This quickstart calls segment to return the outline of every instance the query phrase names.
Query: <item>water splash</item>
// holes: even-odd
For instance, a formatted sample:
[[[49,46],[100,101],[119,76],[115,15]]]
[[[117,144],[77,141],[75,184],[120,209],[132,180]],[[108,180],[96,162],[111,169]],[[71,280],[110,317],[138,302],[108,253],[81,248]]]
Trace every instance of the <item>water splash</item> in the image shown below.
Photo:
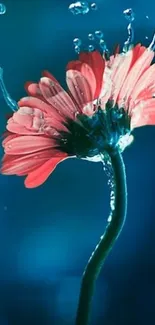
[[[18,105],[16,101],[12,99],[8,92],[4,83],[3,76],[3,70],[0,66],[0,86],[2,93],[7,105],[11,108],[12,111],[16,111],[18,109]]]
[[[124,42],[123,51],[125,54],[130,48],[131,47],[134,40],[134,35],[133,22],[135,18],[135,15],[132,9],[130,8],[125,10],[124,9],[123,13],[125,17],[129,22],[128,27],[127,25],[128,37],[125,43]]]
[[[153,38],[151,44],[149,45],[149,49],[153,51],[155,50],[155,35],[154,33]]]
[[[118,142],[118,147],[121,153],[122,152],[123,152],[127,146],[131,145],[131,143],[132,143],[134,139],[133,135],[129,134],[127,134],[121,137],[120,138]]]
[[[115,185],[113,169],[110,156],[109,157],[108,153],[102,153],[101,155],[103,166],[103,168],[108,178],[108,185],[110,189],[110,205],[111,211],[110,215],[108,219],[108,222],[111,222],[112,218],[112,214],[115,209],[115,187],[116,187]]]
[[[79,1],[74,3],[73,3],[69,5],[69,8],[68,8],[71,13],[75,15],[82,14],[83,14],[83,15],[88,13],[89,11],[89,6],[88,2],[84,1],[83,2]]]
[[[68,8],[70,12],[74,15],[82,14],[83,15],[87,14],[90,10],[90,9],[92,10],[96,10],[98,9],[96,3],[92,3],[90,4],[86,1],[80,1],[70,4]]]
[[[2,15],[6,13],[6,6],[2,3],[0,3],[0,15]]]

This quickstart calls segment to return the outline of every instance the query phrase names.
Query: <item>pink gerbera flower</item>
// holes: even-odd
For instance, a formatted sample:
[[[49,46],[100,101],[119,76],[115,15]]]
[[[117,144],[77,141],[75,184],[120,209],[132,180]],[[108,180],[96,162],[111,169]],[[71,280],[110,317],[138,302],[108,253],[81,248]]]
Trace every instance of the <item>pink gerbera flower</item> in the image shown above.
[[[21,99],[18,103],[19,108],[7,122],[7,134],[3,142],[3,145],[5,153],[2,162],[1,174],[14,175],[20,176],[27,175],[25,182],[25,186],[29,188],[36,187],[42,184],[48,177],[60,162],[69,157],[79,157],[85,159],[96,160],[100,160],[101,154],[106,151],[123,150],[126,145],[130,142],[131,132],[135,127],[139,127],[147,124],[155,124],[155,65],[150,66],[154,56],[154,52],[149,48],[145,48],[139,44],[125,53],[115,53],[107,62],[98,51],[79,54],[79,60],[70,62],[67,67],[66,79],[69,91],[68,93],[63,89],[55,78],[48,72],[44,72],[42,77],[38,83],[28,82],[25,86],[29,96]]]

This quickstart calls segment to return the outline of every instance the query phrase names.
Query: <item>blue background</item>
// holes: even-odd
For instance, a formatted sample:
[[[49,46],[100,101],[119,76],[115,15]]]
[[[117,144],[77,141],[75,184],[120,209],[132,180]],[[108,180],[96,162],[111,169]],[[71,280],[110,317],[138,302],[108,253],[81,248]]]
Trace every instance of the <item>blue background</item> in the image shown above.
[[[44,185],[39,188],[31,190],[24,188],[23,179],[13,176],[0,176],[0,325],[60,325],[69,325],[74,323],[81,278],[84,267],[99,238],[104,230],[109,212],[109,192],[106,176],[103,171],[101,164],[69,159],[58,166],[56,170]],[[65,85],[65,67],[68,61],[77,58],[72,45],[72,40],[76,37],[82,38],[84,44],[87,40],[87,34],[101,28],[110,49],[117,43],[123,44],[127,36],[126,28],[127,23],[122,14],[122,10],[132,7],[136,13],[135,30],[135,42],[140,41],[147,45],[151,40],[155,27],[154,17],[155,7],[152,0],[145,1],[137,0],[131,1],[123,0],[96,0],[99,10],[83,16],[73,16],[68,10],[69,1],[63,0],[9,0],[4,2],[8,10],[5,15],[0,16],[0,65],[4,70],[4,79],[8,90],[15,100],[25,96],[24,85],[26,80],[39,80],[41,70],[49,69],[61,83]],[[154,203],[155,183],[155,151],[154,147],[155,127],[147,127],[134,130],[135,140],[132,146],[125,151],[124,156],[127,171],[128,193],[129,202],[127,220],[123,231],[112,252],[107,259],[97,283],[93,306],[92,325],[110,325],[153,324],[155,320],[155,211]],[[5,116],[9,111],[1,94],[0,96],[0,134],[5,130]],[[149,36],[147,41],[144,36]]]

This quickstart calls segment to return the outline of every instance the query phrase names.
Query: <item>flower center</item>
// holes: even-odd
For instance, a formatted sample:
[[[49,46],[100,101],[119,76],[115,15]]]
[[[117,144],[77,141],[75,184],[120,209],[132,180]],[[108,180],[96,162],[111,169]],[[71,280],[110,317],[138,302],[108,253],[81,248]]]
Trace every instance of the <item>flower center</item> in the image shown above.
[[[121,146],[121,142],[124,136],[130,136],[130,118],[124,108],[118,108],[118,105],[113,106],[113,103],[109,101],[106,105],[105,109],[103,110],[99,107],[95,114],[90,117],[86,115],[82,114],[77,114],[76,120],[72,120],[68,119],[65,124],[70,132],[61,132],[60,138],[58,140],[58,145],[61,150],[66,152],[70,155],[74,155],[80,158],[92,158],[100,154],[105,151],[115,150],[119,146]]]

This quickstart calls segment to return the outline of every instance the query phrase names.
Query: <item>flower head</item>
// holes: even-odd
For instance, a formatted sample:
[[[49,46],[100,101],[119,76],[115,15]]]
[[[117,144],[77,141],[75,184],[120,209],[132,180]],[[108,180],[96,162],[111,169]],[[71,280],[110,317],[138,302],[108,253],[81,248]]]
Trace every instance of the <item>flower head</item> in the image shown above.
[[[117,150],[122,148],[123,138],[129,140],[131,133],[134,128],[148,124],[155,124],[155,65],[150,66],[154,56],[154,52],[138,44],[126,53],[116,53],[107,60],[97,51],[85,53],[80,53],[78,61],[69,62],[66,74],[66,80],[69,91],[65,91],[54,77],[46,70],[38,83],[29,82],[25,85],[29,97],[22,98],[18,103],[19,109],[8,119],[7,126],[7,134],[3,142],[3,145],[5,153],[2,162],[1,173],[9,175],[15,174],[20,176],[27,175],[25,182],[26,187],[34,187],[38,186],[44,182],[54,169],[58,163],[67,158],[75,156],[85,159],[99,160],[104,151]]]

